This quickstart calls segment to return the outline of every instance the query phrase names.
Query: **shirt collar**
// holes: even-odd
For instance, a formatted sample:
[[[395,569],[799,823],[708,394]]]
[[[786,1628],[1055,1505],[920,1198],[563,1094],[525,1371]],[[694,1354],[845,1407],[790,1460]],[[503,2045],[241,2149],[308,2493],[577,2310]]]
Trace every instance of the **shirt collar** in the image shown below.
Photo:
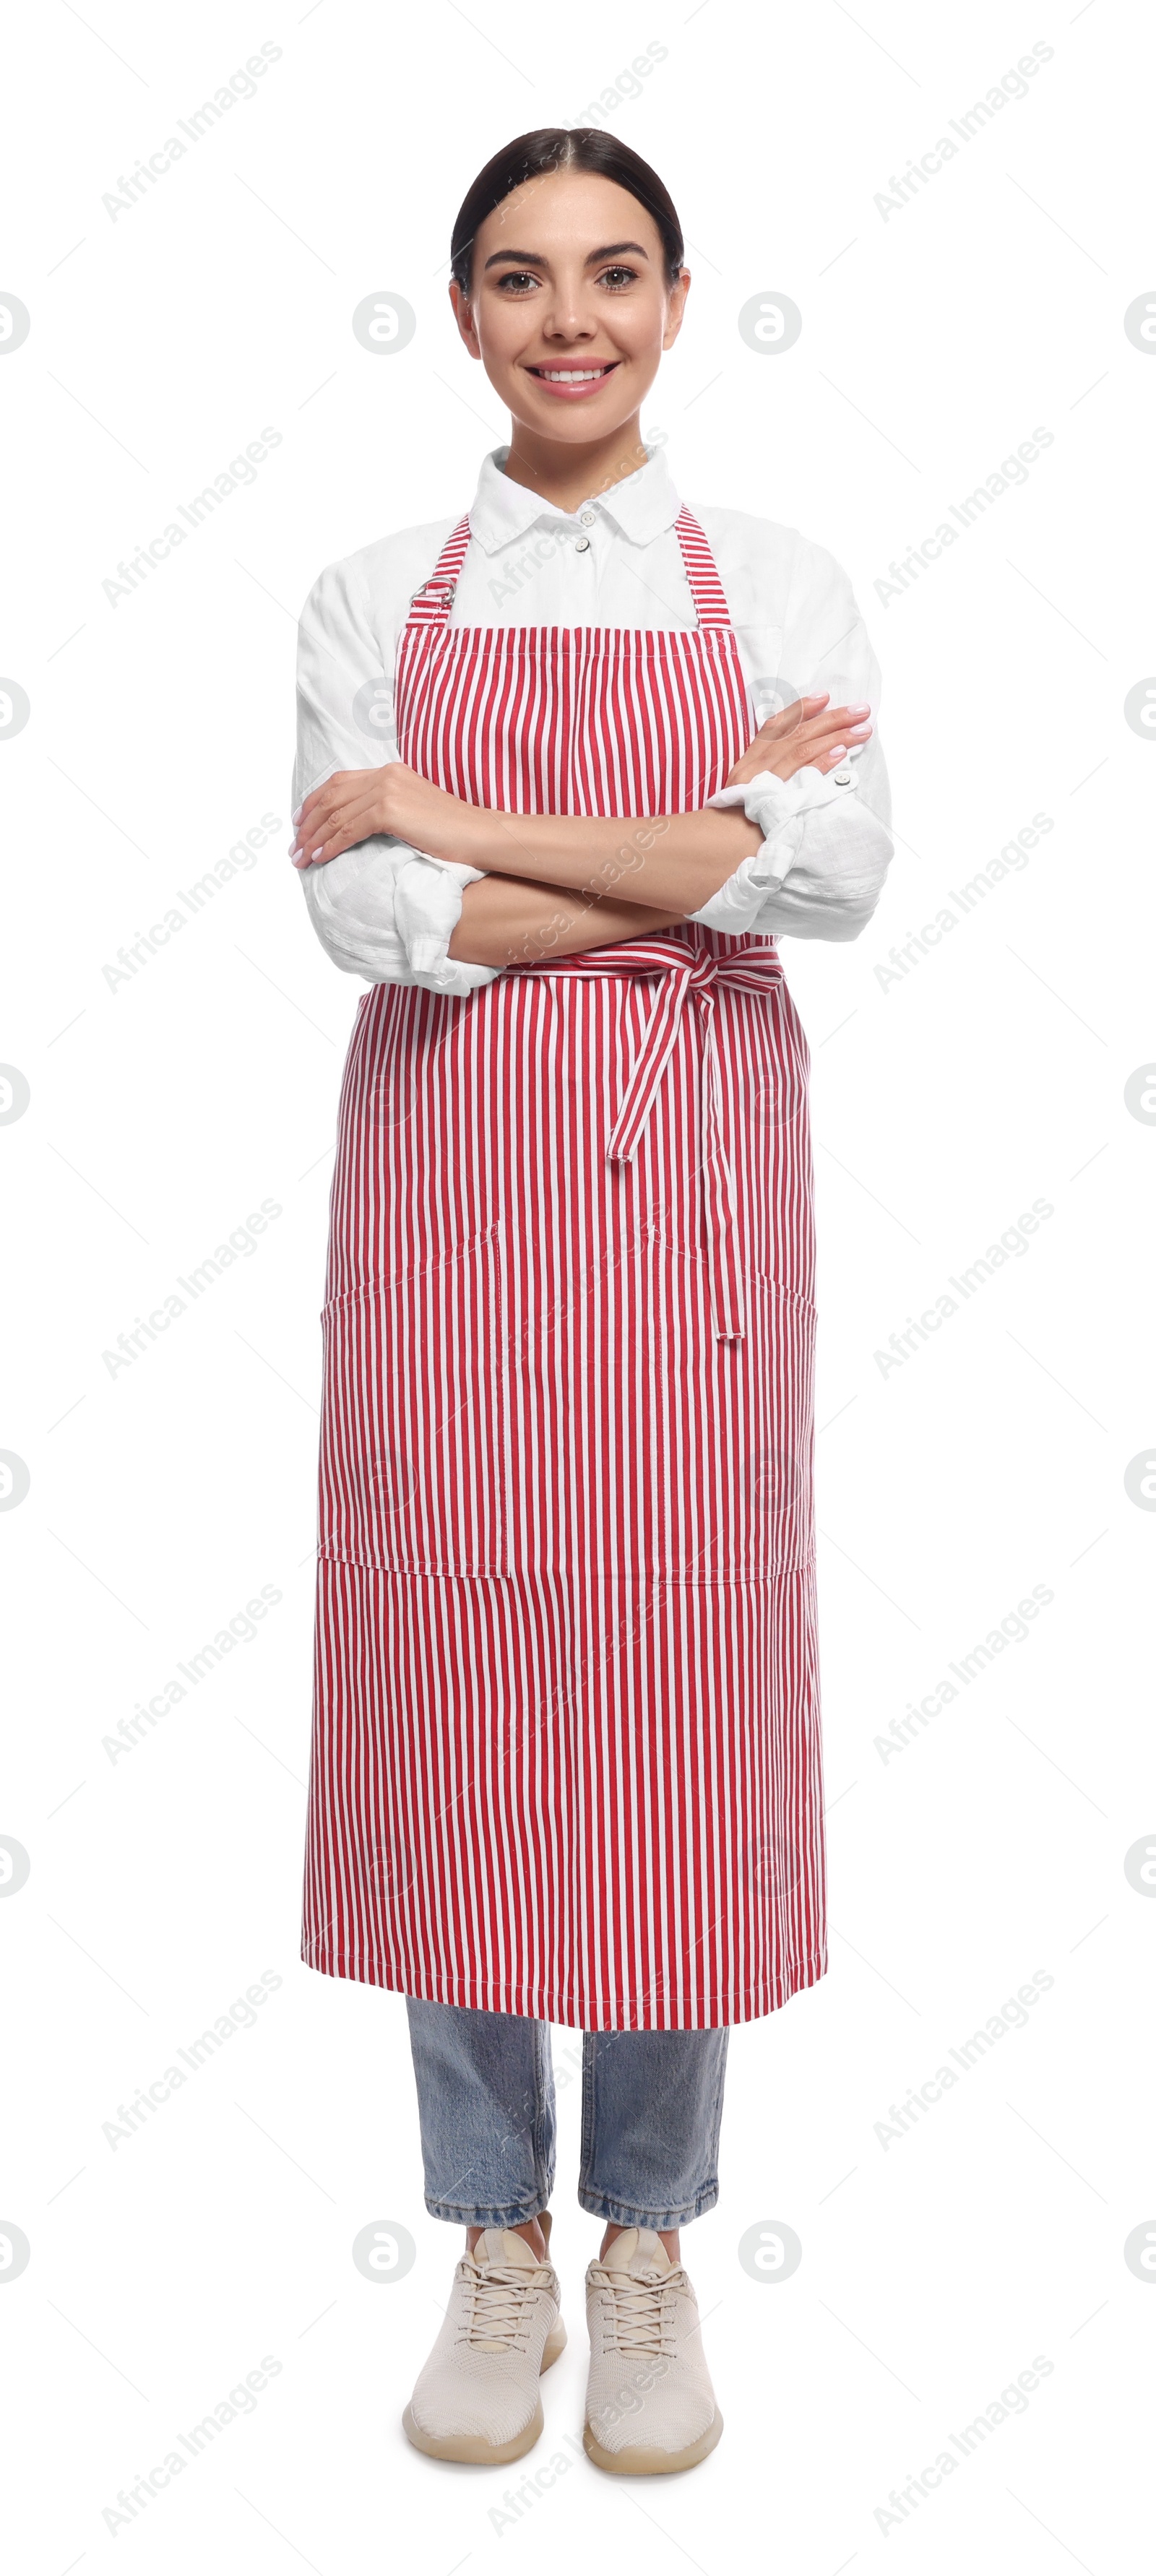
[[[477,491],[469,512],[471,534],[490,555],[540,525],[572,528],[579,513],[566,514],[522,484],[507,479],[503,469],[510,448],[503,445],[486,456],[481,469]],[[601,510],[619,531],[635,544],[646,544],[674,525],[681,505],[661,448],[646,446],[646,463],[602,492],[593,492],[578,508]]]

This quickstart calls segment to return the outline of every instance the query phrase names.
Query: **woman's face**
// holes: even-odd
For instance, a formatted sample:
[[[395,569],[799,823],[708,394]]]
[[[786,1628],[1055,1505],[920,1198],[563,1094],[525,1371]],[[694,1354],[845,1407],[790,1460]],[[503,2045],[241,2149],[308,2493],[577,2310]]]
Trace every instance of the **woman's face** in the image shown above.
[[[531,179],[504,199],[483,222],[475,239],[470,300],[452,283],[450,292],[462,337],[514,419],[539,437],[576,445],[605,438],[636,417],[658,369],[661,356],[677,336],[690,279],[685,268],[673,288],[667,285],[661,238],[656,224],[636,198],[603,176],[569,169]]]

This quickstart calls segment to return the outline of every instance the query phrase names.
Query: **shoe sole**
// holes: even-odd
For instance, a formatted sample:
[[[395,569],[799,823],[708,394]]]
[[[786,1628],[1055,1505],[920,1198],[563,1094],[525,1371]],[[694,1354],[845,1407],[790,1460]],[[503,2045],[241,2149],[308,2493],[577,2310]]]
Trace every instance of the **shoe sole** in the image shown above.
[[[411,2444],[427,2456],[477,2465],[505,2465],[520,2458],[536,2444],[544,2429],[544,2411],[539,2397],[535,2414],[523,2431],[504,2444],[490,2444],[483,2436],[466,2434],[439,2436],[429,2435],[414,2422],[411,2405],[406,2405],[402,2420],[403,2428]],[[560,2318],[546,2339],[540,2370],[543,2374],[560,2355],[567,2342],[566,2327]]]
[[[588,2423],[583,2427],[583,2443],[586,2454],[597,2467],[611,2474],[626,2475],[669,2474],[689,2469],[700,2463],[717,2445],[723,2429],[722,2415],[716,2410],[712,2424],[697,2441],[676,2454],[651,2446],[637,2446],[612,2453],[598,2442]]]

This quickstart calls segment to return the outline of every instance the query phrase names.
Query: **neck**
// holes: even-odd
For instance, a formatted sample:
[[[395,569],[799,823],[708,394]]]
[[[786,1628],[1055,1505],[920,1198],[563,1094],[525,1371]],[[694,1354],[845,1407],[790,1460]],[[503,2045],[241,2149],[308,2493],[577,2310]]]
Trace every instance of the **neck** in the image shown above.
[[[610,489],[646,464],[647,456],[640,429],[639,413],[603,438],[574,446],[544,439],[516,420],[512,421],[509,453],[503,470],[507,478],[531,490],[562,511],[571,515],[583,501]]]

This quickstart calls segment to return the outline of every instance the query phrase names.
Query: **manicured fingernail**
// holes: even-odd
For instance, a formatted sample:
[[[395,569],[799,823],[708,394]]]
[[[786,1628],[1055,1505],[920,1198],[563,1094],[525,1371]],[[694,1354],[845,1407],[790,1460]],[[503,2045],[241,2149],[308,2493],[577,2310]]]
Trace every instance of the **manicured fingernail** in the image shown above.
[[[839,744],[830,748],[827,756],[832,761],[838,761],[846,756],[846,745]]]
[[[319,859],[322,855],[324,845],[321,845],[311,853],[311,862]]]
[[[868,715],[871,711],[869,702],[861,702],[850,706],[845,710],[851,717],[858,718]]]
[[[303,804],[292,811],[291,818],[292,823],[297,823],[303,810]]]

